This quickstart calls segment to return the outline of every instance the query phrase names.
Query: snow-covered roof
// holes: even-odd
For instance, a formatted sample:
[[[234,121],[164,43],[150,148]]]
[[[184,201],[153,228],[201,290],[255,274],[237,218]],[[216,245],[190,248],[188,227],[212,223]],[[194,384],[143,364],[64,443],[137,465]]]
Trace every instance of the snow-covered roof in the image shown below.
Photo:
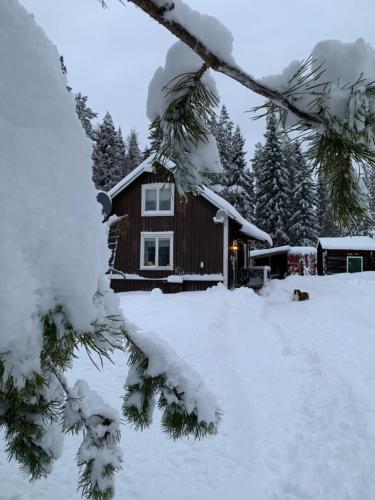
[[[202,196],[212,203],[215,206],[219,209],[223,209],[227,212],[228,216],[237,222],[241,225],[240,231],[248,236],[253,237],[262,241],[266,241],[270,245],[272,245],[272,240],[270,236],[265,232],[261,230],[256,226],[248,221],[227,201],[207,187],[203,185],[202,190]]]
[[[227,213],[229,217],[237,222],[241,225],[240,231],[248,236],[267,242],[270,245],[272,245],[272,239],[267,233],[261,230],[256,226],[245,219],[241,215],[231,204],[207,187],[203,185],[201,195],[219,209],[224,209]],[[153,168],[152,159],[150,158],[143,162],[111,189],[108,193],[112,199],[135,180],[144,172],[152,172]],[[171,167],[166,168],[172,168],[172,164]]]
[[[327,237],[319,238],[319,243],[323,249],[341,250],[375,250],[375,239],[368,236],[349,236],[347,237]]]
[[[287,246],[273,247],[275,248],[255,250],[250,251],[250,257],[259,257],[284,253],[287,253],[291,255],[297,255],[316,254],[316,248],[308,246],[298,246],[292,247],[285,245]]]
[[[289,254],[292,255],[302,255],[315,254],[318,252],[317,251],[316,247],[308,246],[293,246],[295,247],[290,247]]]
[[[288,253],[290,249],[290,246],[279,246],[281,247],[276,247],[268,249],[252,250],[250,252],[250,258],[255,257],[260,257],[264,256],[273,255],[284,253]]]

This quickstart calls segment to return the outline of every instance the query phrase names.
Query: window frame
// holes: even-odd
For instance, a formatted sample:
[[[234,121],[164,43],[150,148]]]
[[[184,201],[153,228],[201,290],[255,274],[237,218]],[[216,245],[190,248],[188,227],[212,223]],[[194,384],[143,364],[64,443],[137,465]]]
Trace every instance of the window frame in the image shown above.
[[[141,216],[174,216],[174,183],[150,183],[142,185],[141,206]],[[170,210],[159,210],[160,200],[160,190],[164,189],[169,188],[171,195],[171,206]],[[152,189],[157,189],[157,210],[146,210],[146,191]]]
[[[140,270],[173,270],[173,260],[174,254],[173,250],[174,240],[174,231],[166,231],[164,232],[141,232],[140,247]],[[153,266],[148,266],[144,265],[145,250],[144,245],[144,240],[150,238],[154,238],[157,240],[165,238],[169,238],[170,242],[169,258],[169,262],[170,262],[168,266],[159,266],[157,263]],[[155,247],[155,262],[158,263],[159,261],[159,244],[157,243]]]
[[[363,272],[363,256],[347,255],[347,259],[346,257],[347,263],[347,268],[346,272],[349,273],[349,259],[360,259],[361,261],[361,271],[358,272]],[[353,274],[355,273],[351,273],[349,274]]]

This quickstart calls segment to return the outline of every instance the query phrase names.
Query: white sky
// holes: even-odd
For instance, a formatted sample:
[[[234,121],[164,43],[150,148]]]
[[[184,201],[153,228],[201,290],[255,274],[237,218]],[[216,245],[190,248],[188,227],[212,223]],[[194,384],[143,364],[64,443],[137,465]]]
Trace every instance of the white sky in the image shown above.
[[[166,51],[175,39],[164,28],[149,18],[132,4],[120,5],[117,0],[108,0],[109,9],[103,11],[98,0],[19,0],[33,14],[64,57],[68,70],[69,82],[74,91],[87,95],[89,104],[102,118],[107,109],[111,112],[116,126],[121,125],[125,136],[134,126],[138,132],[142,147],[146,145],[149,123],[145,113],[148,84],[156,68],[164,62]],[[318,41],[326,39],[339,39],[346,42],[353,41],[361,37],[375,47],[375,1],[370,0],[186,0],[189,5],[203,13],[214,15],[230,29],[234,37],[234,55],[245,70],[258,77],[280,72],[291,60],[306,58]],[[215,75],[222,102],[226,104],[233,120],[240,125],[247,142],[247,148],[251,156],[255,142],[262,139],[264,124],[260,122],[253,122],[245,111],[264,100],[221,75]]]

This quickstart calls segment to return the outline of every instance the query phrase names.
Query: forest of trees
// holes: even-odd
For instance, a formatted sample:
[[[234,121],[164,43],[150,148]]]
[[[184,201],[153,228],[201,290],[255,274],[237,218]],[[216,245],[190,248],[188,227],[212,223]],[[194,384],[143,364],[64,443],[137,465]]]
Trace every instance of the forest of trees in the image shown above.
[[[216,139],[224,173],[214,180],[212,188],[233,205],[247,219],[255,223],[272,236],[274,245],[315,246],[319,236],[337,236],[350,234],[347,229],[339,225],[333,214],[326,182],[322,175],[313,176],[311,167],[303,154],[299,140],[291,140],[287,134],[278,127],[276,118],[272,113],[267,120],[264,142],[256,144],[250,163],[246,161],[245,141],[239,126],[233,123],[224,105],[213,125],[213,132]],[[363,172],[363,179],[368,190],[369,210],[370,218],[375,219],[375,176],[371,168],[367,172]],[[371,223],[360,220],[353,234],[367,234],[371,229]]]
[[[340,236],[350,234],[347,229],[339,225],[334,215],[330,201],[327,183],[322,175],[313,176],[311,167],[304,156],[298,140],[291,140],[287,134],[279,128],[276,117],[272,114],[267,119],[264,142],[256,144],[251,160],[248,161],[244,137],[239,126],[232,121],[224,104],[212,124],[212,132],[216,139],[223,170],[222,174],[213,176],[211,188],[235,207],[245,219],[253,222],[271,235],[275,246],[280,245],[307,246],[316,244],[319,236]],[[98,190],[108,191],[125,176],[140,164],[142,160],[149,157],[156,152],[162,141],[157,128],[150,126],[149,145],[142,154],[136,131],[132,130],[124,141],[121,129],[115,127],[111,115],[107,112],[102,122],[93,127],[92,120],[98,116],[87,106],[87,97],[77,93],[76,98],[76,110],[87,136],[93,141],[93,180]],[[368,191],[369,215],[373,220],[375,216],[375,175],[371,168],[361,174]],[[360,220],[353,234],[368,234],[372,228],[371,223]]]

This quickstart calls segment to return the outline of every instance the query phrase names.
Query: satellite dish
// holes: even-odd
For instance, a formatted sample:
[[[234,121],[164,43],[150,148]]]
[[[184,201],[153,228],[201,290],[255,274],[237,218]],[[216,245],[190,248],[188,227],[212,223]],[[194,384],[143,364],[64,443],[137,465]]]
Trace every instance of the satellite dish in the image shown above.
[[[97,194],[97,200],[102,206],[102,213],[105,221],[106,220],[107,220],[111,213],[112,207],[112,202],[111,198],[107,193],[103,191],[99,191]]]

